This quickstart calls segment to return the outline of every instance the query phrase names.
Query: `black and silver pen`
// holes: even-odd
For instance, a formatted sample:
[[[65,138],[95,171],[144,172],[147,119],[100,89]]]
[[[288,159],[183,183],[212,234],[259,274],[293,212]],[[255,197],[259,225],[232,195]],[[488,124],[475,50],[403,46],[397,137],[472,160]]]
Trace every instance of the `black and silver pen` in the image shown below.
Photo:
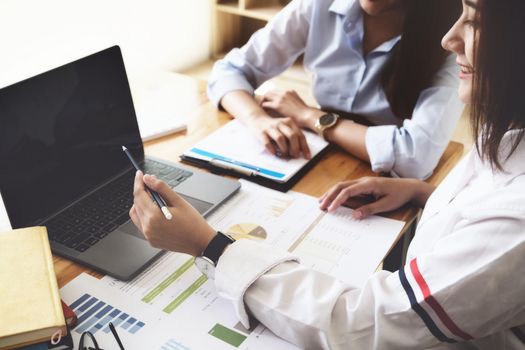
[[[172,219],[172,215],[168,209],[167,205],[163,198],[156,192],[146,187],[147,190],[149,191],[153,198],[156,203],[159,207],[168,221]],[[129,151],[125,146],[122,146],[122,149],[129,159],[133,166],[137,171],[141,170],[138,164],[133,157]]]
[[[109,322],[109,327],[118,344],[120,348],[120,350],[125,350],[122,343],[114,326],[112,322]]]

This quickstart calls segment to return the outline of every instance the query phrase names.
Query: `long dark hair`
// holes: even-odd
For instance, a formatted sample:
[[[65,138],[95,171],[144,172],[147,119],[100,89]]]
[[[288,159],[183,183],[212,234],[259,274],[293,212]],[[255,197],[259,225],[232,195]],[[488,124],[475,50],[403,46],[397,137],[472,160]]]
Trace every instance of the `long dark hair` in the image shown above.
[[[514,152],[524,136],[525,120],[525,105],[523,87],[525,80],[525,22],[524,18],[525,10],[525,0],[479,0],[477,6],[476,29],[479,35],[475,50],[473,84],[471,104],[471,126],[476,139],[476,149],[482,158],[489,161],[493,169],[502,170],[501,161],[499,154],[499,148],[504,134],[508,131],[514,129],[522,129],[512,143],[509,152],[503,156],[508,157]]]
[[[382,79],[383,87],[392,110],[396,116],[403,119],[410,118],[421,91],[430,86],[435,75],[444,63],[449,53],[441,47],[441,40],[460,15],[461,11],[461,1],[457,0],[405,0],[406,15],[403,27],[402,38],[396,47],[393,56],[384,69]]]

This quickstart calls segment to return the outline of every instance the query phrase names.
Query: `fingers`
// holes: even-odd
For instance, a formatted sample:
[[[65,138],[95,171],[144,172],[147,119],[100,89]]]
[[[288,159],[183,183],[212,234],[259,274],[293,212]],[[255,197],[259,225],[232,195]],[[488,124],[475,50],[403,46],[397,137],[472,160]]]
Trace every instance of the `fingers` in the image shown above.
[[[164,181],[160,180],[153,175],[146,174],[143,178],[145,183],[148,187],[150,189],[158,193],[166,202],[170,206],[175,207],[179,207],[183,199],[174,192]]]
[[[288,143],[285,136],[276,128],[271,128],[266,131],[266,132],[270,139],[274,141],[275,142],[278,149],[276,149],[276,154],[280,152],[284,156],[288,155]]]
[[[302,153],[306,159],[311,159],[312,157],[311,152],[308,145],[305,137],[303,133],[301,133],[301,135],[299,139],[300,143],[300,148]]]
[[[375,214],[392,210],[398,207],[398,199],[394,196],[386,194],[381,188],[381,181],[377,178],[362,178],[357,180],[342,182],[334,186],[319,199],[320,203],[320,209],[332,212],[353,197],[360,197],[366,195],[374,195],[378,199],[371,203],[359,206],[352,214],[355,219],[362,219]]]
[[[336,196],[328,207],[328,211],[334,211],[346,202],[349,198],[364,195],[372,194],[374,189],[374,185],[371,181],[363,180],[359,181],[358,181],[343,189]]]
[[[303,134],[299,130],[295,130],[291,127],[283,123],[279,123],[278,126],[279,131],[285,136],[288,143],[289,149],[289,155],[294,158],[298,158],[301,152],[300,143],[298,133]]]
[[[264,108],[269,108],[274,109],[278,107],[278,99],[279,93],[275,91],[269,91],[264,94],[264,95],[260,103],[260,105]]]
[[[346,182],[341,182],[334,186],[323,195],[320,199],[320,209],[323,210],[327,210],[329,207],[342,191],[349,186],[357,182],[358,181],[344,181]]]
[[[375,214],[389,211],[394,209],[395,207],[392,202],[390,197],[385,196],[381,198],[375,202],[362,206],[356,209],[352,214],[354,218],[359,219],[363,219],[371,215]]]
[[[294,121],[289,119],[278,125],[280,129],[287,138],[290,144],[290,148],[291,150],[295,149],[296,151],[294,154],[292,150],[291,155],[296,158],[300,157],[301,152],[307,160],[311,158],[311,153],[307,143],[306,138],[303,132],[297,125]]]
[[[320,209],[323,210],[334,211],[343,204],[350,198],[365,195],[374,194],[377,190],[377,181],[373,178],[366,177],[356,180],[340,182],[328,191],[319,199],[320,203]]]
[[[266,150],[272,154],[276,155],[277,151],[274,145],[274,143],[267,133],[263,132],[261,134],[261,140]]]
[[[151,197],[147,192],[143,180],[144,176],[143,176],[141,171],[137,171],[134,182],[134,189],[133,193],[134,197],[134,204],[139,215],[141,216],[141,212],[151,211],[155,209],[155,205],[152,201]]]
[[[134,194],[136,190],[137,191],[145,190],[144,184],[142,179],[143,175],[142,171],[138,170],[137,172],[136,170],[134,181]]]
[[[303,154],[305,158],[310,159],[311,157],[311,153],[304,134],[301,129],[297,126],[293,120],[287,118],[283,118],[272,126],[263,131],[261,138],[267,150],[273,154],[280,156],[289,156],[295,158],[299,158]]]
[[[266,94],[260,104],[261,106],[262,107],[266,109],[277,109],[279,106],[277,100],[271,97],[268,97]]]
[[[133,205],[129,212],[129,215],[131,219],[134,224],[139,230],[139,231],[143,232],[143,227],[139,217],[136,210],[136,207]]]

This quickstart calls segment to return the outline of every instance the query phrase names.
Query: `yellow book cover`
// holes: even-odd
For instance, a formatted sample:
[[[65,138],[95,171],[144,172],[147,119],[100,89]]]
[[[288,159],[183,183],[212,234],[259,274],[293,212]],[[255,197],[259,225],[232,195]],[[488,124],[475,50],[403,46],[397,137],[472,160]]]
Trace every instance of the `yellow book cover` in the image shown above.
[[[10,349],[24,345],[50,340],[53,334],[60,329],[64,335],[66,331],[65,322],[60,299],[46,227],[33,227],[0,233],[0,349]]]

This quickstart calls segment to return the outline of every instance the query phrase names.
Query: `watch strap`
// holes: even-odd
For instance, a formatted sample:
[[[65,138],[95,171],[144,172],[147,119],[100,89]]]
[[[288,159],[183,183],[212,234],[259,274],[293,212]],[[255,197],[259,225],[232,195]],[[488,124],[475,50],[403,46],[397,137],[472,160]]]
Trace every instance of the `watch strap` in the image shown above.
[[[210,242],[203,252],[202,256],[207,258],[213,262],[216,267],[218,261],[224,250],[228,245],[234,243],[235,239],[219,231],[218,231],[214,238]]]

